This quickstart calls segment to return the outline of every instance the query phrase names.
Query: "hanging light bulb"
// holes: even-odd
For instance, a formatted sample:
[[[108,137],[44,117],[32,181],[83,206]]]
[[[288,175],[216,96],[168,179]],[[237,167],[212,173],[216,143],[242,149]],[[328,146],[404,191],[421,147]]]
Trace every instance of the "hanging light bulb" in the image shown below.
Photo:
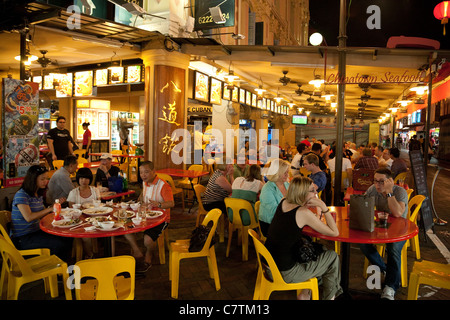
[[[410,100],[407,100],[406,97],[402,97],[404,98],[402,100],[398,100],[397,103],[401,103],[399,104],[403,107],[407,107],[406,106],[413,101]]]
[[[317,89],[321,87],[321,86],[324,82],[324,80],[320,79],[320,75],[315,75],[315,76],[314,80],[309,81],[309,84],[314,85],[315,89],[316,87]]]
[[[423,86],[417,86],[410,89],[410,91],[412,91],[416,92],[417,95],[421,96],[425,94],[428,90],[428,87],[425,85],[421,85]]]
[[[262,96],[265,91],[266,93],[266,89],[263,88],[261,84],[258,88],[255,88],[255,90],[259,96]]]
[[[398,108],[394,107],[390,108],[390,109],[392,113],[396,113],[398,110]]]
[[[278,105],[281,101],[282,100],[284,99],[278,96],[273,99],[277,102]]]
[[[234,83],[233,82],[238,80],[240,78],[236,75],[234,75],[234,71],[232,70],[230,70],[228,75],[224,76],[225,80],[230,83]]]
[[[327,102],[331,101],[331,99],[334,95],[328,91],[326,91],[325,95],[322,95],[322,97],[324,97]]]

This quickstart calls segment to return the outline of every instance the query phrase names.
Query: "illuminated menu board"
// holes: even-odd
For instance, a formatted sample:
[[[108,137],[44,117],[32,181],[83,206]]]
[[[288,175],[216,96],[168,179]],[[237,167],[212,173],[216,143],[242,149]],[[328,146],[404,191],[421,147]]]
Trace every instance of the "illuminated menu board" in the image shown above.
[[[93,90],[93,71],[84,71],[82,72],[76,72],[74,75],[74,96],[92,96]]]
[[[222,92],[222,83],[221,81],[214,78],[211,78],[211,85],[210,102],[214,104],[220,104],[222,99],[221,100]]]
[[[209,77],[205,74],[196,71],[195,76],[195,81],[194,98],[201,101],[206,102],[208,102],[209,94]]]

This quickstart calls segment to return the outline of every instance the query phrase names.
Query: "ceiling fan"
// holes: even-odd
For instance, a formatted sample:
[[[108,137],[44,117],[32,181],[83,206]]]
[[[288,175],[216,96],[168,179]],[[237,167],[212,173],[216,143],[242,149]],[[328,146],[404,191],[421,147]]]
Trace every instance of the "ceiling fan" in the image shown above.
[[[53,62],[48,58],[44,55],[48,53],[48,51],[46,50],[40,50],[40,52],[43,56],[39,58],[38,58],[37,62],[44,68],[45,68]]]
[[[304,93],[306,92],[302,89],[301,88],[302,85],[300,84],[296,84],[298,85],[298,89],[294,91],[296,92],[295,93],[299,96],[300,96]]]
[[[291,79],[285,75],[287,75],[288,71],[285,70],[281,72],[283,72],[283,77],[280,78],[279,81],[284,86],[285,86],[292,81],[291,80]]]

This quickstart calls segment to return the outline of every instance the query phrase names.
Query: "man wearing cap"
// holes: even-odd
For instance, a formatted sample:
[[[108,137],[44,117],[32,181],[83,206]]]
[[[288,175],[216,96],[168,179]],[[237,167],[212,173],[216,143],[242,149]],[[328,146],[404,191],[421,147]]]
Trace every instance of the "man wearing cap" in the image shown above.
[[[96,185],[101,182],[103,188],[104,187],[108,188],[108,178],[115,176],[118,176],[120,169],[117,167],[112,165],[112,155],[109,153],[103,153],[100,158],[100,166],[98,167],[94,184]]]

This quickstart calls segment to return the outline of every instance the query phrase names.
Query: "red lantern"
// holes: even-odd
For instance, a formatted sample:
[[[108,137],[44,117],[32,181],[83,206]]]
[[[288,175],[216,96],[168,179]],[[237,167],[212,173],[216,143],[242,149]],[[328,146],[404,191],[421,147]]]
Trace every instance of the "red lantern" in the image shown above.
[[[445,30],[445,24],[447,24],[450,16],[450,1],[444,1],[435,6],[434,12],[433,12],[436,19],[441,20],[441,24],[443,24],[444,26],[443,32],[444,36],[446,34]]]

